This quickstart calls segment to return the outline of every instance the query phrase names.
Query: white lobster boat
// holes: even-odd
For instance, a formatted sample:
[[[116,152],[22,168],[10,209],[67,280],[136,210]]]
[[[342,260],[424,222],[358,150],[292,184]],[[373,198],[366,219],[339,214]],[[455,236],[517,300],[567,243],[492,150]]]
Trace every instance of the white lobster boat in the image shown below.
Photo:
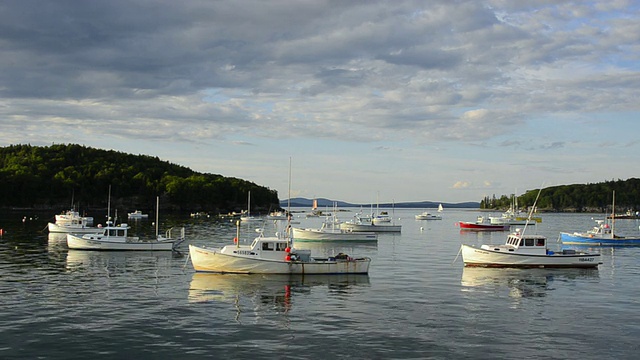
[[[81,217],[77,217],[67,221],[51,223],[52,222],[48,223],[48,231],[51,233],[65,233],[84,234],[97,233],[101,231],[101,229],[94,227],[88,226],[87,221]]]
[[[594,268],[601,264],[599,253],[590,253],[567,249],[557,253],[548,249],[546,236],[538,235],[525,235],[518,230],[508,235],[504,245],[482,245],[480,248],[463,244],[461,246],[461,252],[463,260],[465,266],[488,267],[515,267],[538,268]]]
[[[102,228],[100,233],[79,235],[67,234],[67,245],[69,249],[86,250],[115,250],[138,251],[170,251],[175,249],[185,238],[185,232],[184,228],[176,229],[172,228],[167,231],[165,236],[160,235],[153,239],[141,239],[138,237],[128,236],[128,231],[131,227],[124,223],[116,226],[109,222],[106,226]],[[175,230],[179,230],[179,235],[175,237],[172,235]]]
[[[311,257],[311,250],[299,250],[292,247],[293,242],[291,238],[279,236],[267,237],[261,234],[249,245],[240,244],[237,236],[234,240],[235,244],[226,245],[220,248],[211,248],[193,245],[189,244],[189,254],[194,269],[198,272],[261,274],[367,274],[371,260],[369,257],[353,258],[343,253],[325,258],[317,258]],[[240,226],[238,221],[238,236]]]

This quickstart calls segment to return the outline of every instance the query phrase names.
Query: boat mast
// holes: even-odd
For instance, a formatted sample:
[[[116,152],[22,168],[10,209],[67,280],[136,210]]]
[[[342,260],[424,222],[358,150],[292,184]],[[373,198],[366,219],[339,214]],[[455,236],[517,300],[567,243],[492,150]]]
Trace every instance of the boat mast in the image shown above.
[[[156,234],[156,239],[158,238],[159,232],[159,196],[157,196],[156,209],[156,222],[155,226]]]
[[[288,188],[287,221],[287,227],[285,233],[286,238],[287,236],[287,247],[291,247],[292,245],[292,240],[291,242],[292,237],[291,222],[291,209],[290,211],[291,203],[291,166],[292,160],[290,156],[289,172],[288,183]]]
[[[611,217],[612,221],[611,222],[611,237],[612,239],[616,236],[614,235],[615,231],[615,190],[613,190],[612,208]]]

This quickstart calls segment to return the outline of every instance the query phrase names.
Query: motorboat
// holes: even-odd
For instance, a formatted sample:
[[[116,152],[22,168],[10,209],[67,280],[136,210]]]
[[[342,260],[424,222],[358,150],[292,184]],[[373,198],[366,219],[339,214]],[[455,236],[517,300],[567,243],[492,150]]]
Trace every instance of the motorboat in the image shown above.
[[[135,212],[128,213],[128,218],[131,219],[140,219],[147,218],[150,216],[147,214],[142,213],[142,211],[138,210],[133,211]]]
[[[541,235],[533,234],[525,234],[519,228],[507,236],[505,244],[497,245],[484,244],[478,247],[462,244],[460,251],[465,266],[478,267],[515,267],[538,268],[594,268],[601,264],[599,253],[591,253],[570,249],[564,249],[558,252],[551,251],[547,245],[547,238]]]
[[[67,245],[69,249],[88,250],[124,250],[155,251],[159,250],[168,251],[174,250],[185,238],[185,232],[184,228],[172,228],[166,231],[165,235],[160,235],[155,238],[149,239],[141,239],[135,236],[129,236],[128,233],[131,228],[128,224],[124,223],[115,226],[112,222],[107,222],[107,226],[101,228],[101,232],[97,233],[80,235],[71,234],[67,234]],[[177,236],[172,235],[177,232]]]
[[[377,241],[378,237],[377,232],[364,232],[354,231],[347,229],[341,229],[338,225],[336,228],[336,222],[335,218],[332,220],[328,219],[324,221],[320,228],[292,228],[293,236],[296,241]]]
[[[100,228],[88,226],[87,221],[79,216],[75,217],[69,221],[64,221],[60,223],[57,222],[53,223],[49,222],[47,226],[50,233],[63,233],[86,234],[101,232]]]
[[[500,224],[493,224],[487,223],[483,216],[478,216],[476,222],[472,222],[460,221],[457,223],[458,227],[462,230],[479,231],[507,231],[510,229],[510,225]]]
[[[613,193],[612,214],[606,217],[611,221],[601,220],[596,220],[597,226],[585,232],[575,232],[573,233],[561,232],[559,239],[563,244],[572,245],[610,246],[640,246],[640,236],[621,236],[615,234],[615,222],[616,218],[615,211],[615,190]]]
[[[93,223],[93,217],[85,216],[80,215],[79,212],[73,209],[70,209],[60,214],[56,214],[54,218],[56,224],[61,224],[70,223],[74,221],[78,222],[79,221],[83,221],[87,226],[91,226]]]
[[[418,220],[442,220],[442,217],[439,215],[432,214],[427,211],[424,211],[423,213],[415,215],[415,219]]]
[[[390,224],[376,224],[372,221],[366,221],[366,218],[362,218],[355,216],[352,220],[341,223],[339,229],[354,232],[401,232],[402,225]]]
[[[640,236],[623,236],[615,235],[612,228],[606,220],[596,220],[597,225],[590,230],[583,232],[576,232],[572,233],[564,232],[560,232],[560,240],[563,244],[570,245],[581,245],[604,246],[640,246]]]
[[[234,244],[226,245],[220,248],[213,248],[189,244],[189,255],[194,269],[198,272],[259,274],[367,274],[371,260],[368,256],[356,258],[342,253],[322,258],[311,257],[311,250],[294,249],[293,244],[293,239],[290,232],[282,233],[277,231],[275,236],[264,236],[263,232],[248,245],[239,243],[240,222],[237,222],[238,234],[234,239]]]

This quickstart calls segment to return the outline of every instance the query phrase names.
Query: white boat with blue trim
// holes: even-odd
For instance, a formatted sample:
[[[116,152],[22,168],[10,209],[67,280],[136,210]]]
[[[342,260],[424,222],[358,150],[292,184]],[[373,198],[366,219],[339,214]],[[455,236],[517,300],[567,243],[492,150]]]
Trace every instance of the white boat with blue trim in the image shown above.
[[[601,264],[599,253],[590,253],[569,249],[565,249],[559,252],[554,252],[547,247],[547,238],[541,235],[522,234],[518,228],[514,233],[508,234],[505,244],[497,245],[484,244],[479,247],[462,244],[461,249],[462,258],[465,266],[476,267],[513,267],[536,268],[594,268]]]

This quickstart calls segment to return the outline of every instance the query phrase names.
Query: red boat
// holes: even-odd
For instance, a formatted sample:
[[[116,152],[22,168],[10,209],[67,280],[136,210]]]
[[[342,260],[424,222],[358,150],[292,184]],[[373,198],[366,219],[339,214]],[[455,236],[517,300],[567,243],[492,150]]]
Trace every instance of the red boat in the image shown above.
[[[507,231],[511,228],[509,225],[499,224],[493,224],[485,223],[483,217],[479,216],[476,222],[469,222],[461,221],[457,223],[461,230],[485,231]]]

